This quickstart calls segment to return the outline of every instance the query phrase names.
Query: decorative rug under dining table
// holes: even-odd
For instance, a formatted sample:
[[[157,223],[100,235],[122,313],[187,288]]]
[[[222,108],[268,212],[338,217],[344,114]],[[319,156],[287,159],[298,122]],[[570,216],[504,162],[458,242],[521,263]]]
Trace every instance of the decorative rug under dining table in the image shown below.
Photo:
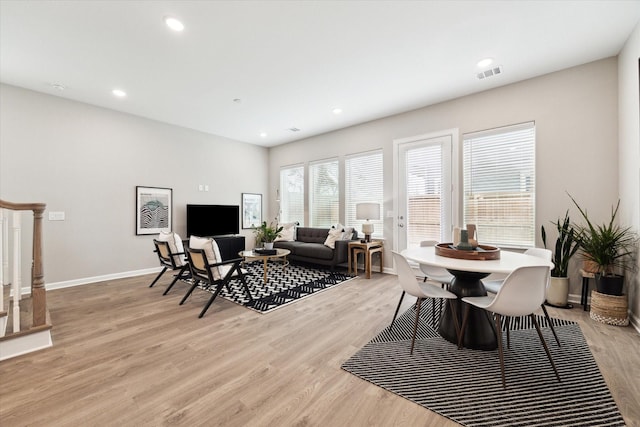
[[[341,366],[344,370],[465,426],[625,426],[624,421],[611,395],[578,325],[574,322],[552,319],[562,345],[559,348],[544,317],[537,317],[562,381],[557,381],[533,325],[525,318],[511,319],[511,349],[506,349],[506,334],[503,334],[505,345],[506,390],[502,388],[498,350],[490,351],[462,349],[440,337],[432,327],[431,302],[426,300],[421,311],[421,319],[413,356],[409,355],[415,312],[412,307],[396,320],[392,333],[386,328]]]
[[[289,264],[285,266],[280,261],[268,262],[268,280],[266,285],[263,280],[263,261],[254,261],[245,263],[244,268],[248,274],[244,276],[254,301],[250,301],[238,280],[232,280],[229,287],[231,291],[224,287],[218,296],[264,314],[273,310],[331,288],[335,286],[346,282],[354,278],[343,272],[314,267],[309,265]]]

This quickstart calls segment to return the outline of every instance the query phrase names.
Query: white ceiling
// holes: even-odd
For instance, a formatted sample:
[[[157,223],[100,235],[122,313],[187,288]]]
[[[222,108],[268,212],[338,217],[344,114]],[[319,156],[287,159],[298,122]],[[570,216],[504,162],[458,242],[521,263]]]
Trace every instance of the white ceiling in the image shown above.
[[[349,126],[616,55],[640,19],[640,0],[611,1],[80,1],[1,1],[0,6],[0,82],[14,85],[250,143],[271,146]],[[502,75],[478,81],[476,63],[487,56],[503,67]],[[169,14],[180,19],[187,27],[180,34],[169,30],[162,19]],[[125,90],[129,96],[120,100],[110,93],[115,87]],[[331,112],[336,106],[344,110],[339,116]],[[65,85],[65,90],[54,89],[53,84]]]

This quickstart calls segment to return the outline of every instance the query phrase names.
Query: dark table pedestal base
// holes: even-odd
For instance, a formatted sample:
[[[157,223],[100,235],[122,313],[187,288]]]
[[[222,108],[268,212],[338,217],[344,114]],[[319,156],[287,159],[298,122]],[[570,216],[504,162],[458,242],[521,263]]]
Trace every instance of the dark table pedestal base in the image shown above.
[[[497,340],[491,319],[491,314],[477,307],[471,306],[469,312],[466,328],[462,343],[465,348],[484,350],[492,350],[497,348]],[[471,296],[486,296],[487,294],[481,280],[489,275],[488,273],[481,273],[467,272],[455,270],[449,270],[454,277],[449,290],[460,298]],[[438,332],[442,337],[451,342],[457,344],[457,337],[450,307],[446,304],[444,310],[443,315]],[[453,302],[455,303],[459,326],[462,324],[462,318],[464,313],[465,305],[460,299]]]

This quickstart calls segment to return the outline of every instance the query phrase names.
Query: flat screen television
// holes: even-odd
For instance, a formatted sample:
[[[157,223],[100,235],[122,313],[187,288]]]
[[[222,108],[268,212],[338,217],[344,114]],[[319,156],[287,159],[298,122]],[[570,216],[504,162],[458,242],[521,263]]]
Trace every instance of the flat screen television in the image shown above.
[[[186,215],[187,237],[192,235],[199,236],[215,236],[239,234],[239,205],[202,205],[188,204]]]

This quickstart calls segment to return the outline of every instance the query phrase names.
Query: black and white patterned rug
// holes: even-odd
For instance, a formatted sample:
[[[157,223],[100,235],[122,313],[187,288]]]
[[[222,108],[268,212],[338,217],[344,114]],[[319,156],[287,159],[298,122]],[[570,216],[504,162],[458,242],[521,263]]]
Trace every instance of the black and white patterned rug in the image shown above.
[[[397,319],[392,332],[387,327],[363,348],[343,364],[343,369],[389,391],[408,399],[465,426],[625,426],[624,421],[610,393],[578,325],[573,322],[552,319],[562,347],[558,347],[543,316],[538,319],[562,381],[558,383],[533,326],[527,321],[514,321],[511,325],[511,349],[505,349],[506,390],[502,388],[498,350],[490,351],[462,349],[440,337],[431,326],[431,303],[421,309],[421,320],[413,356],[409,355],[415,312],[412,308]]]
[[[232,280],[230,284],[231,292],[223,288],[219,296],[261,313],[266,313],[309,296],[343,283],[354,278],[341,272],[322,269],[304,265],[291,264],[283,266],[281,262],[268,262],[268,282],[264,284],[263,261],[246,262],[243,268],[248,272],[245,278],[254,301],[250,301],[238,280]]]

